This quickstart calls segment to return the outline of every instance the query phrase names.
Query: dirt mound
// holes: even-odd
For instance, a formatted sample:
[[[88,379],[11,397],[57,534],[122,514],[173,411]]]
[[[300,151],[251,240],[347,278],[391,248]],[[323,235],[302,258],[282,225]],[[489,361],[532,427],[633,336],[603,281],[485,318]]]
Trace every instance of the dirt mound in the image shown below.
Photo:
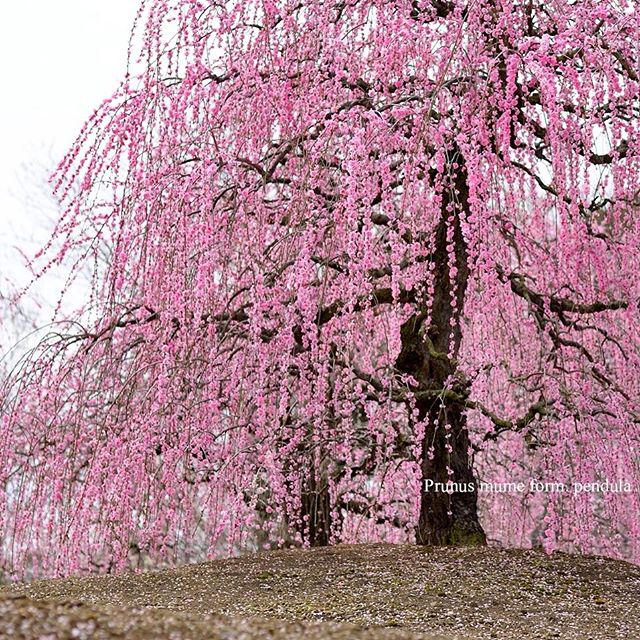
[[[617,561],[559,554],[549,557],[537,551],[511,551],[483,548],[427,548],[411,546],[372,545],[340,546],[319,549],[279,551],[182,567],[155,573],[97,576],[35,582],[10,588],[12,598],[0,600],[0,634],[9,633],[7,624],[30,626],[67,616],[94,621],[94,635],[50,635],[52,639],[71,637],[184,638],[411,638],[520,640],[554,638],[570,640],[630,640],[640,637],[640,567]],[[49,631],[14,637],[32,638],[55,632],[55,622]]]
[[[131,640],[156,640],[163,638],[174,640],[380,640],[388,638],[423,640],[453,640],[452,636],[446,637],[382,629],[363,629],[353,625],[324,622],[290,622],[278,620],[192,614],[148,607],[127,607],[101,606],[69,601],[40,601],[22,596],[0,595],[0,638],[24,640],[109,640],[120,638]]]

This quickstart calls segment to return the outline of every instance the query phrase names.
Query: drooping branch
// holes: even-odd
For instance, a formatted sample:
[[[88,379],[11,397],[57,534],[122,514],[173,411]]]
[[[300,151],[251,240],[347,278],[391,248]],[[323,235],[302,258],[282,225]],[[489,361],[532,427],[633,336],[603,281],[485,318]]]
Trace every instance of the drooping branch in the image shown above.
[[[502,266],[498,264],[496,270],[501,281],[510,283],[511,289],[516,295],[524,299],[535,307],[541,318],[545,312],[545,297],[548,302],[547,308],[560,316],[565,313],[588,314],[600,313],[606,311],[613,311],[628,308],[628,301],[616,299],[607,302],[601,301],[595,301],[591,303],[585,303],[577,302],[565,297],[561,297],[551,294],[544,295],[534,290],[526,284],[526,279],[524,275],[514,272],[507,274]]]

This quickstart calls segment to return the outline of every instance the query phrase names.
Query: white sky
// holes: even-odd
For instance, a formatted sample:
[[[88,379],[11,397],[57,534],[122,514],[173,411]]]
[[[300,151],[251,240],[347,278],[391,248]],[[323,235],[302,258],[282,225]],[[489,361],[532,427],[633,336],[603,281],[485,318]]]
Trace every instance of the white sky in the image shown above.
[[[124,74],[128,41],[139,0],[32,0],[28,2],[3,2],[0,6],[0,58],[3,62],[0,83],[0,288],[6,276],[21,284],[26,277],[16,247],[31,255],[38,242],[47,237],[47,217],[55,216],[55,210],[42,189],[43,180],[73,141],[82,124],[100,102],[112,93]]]

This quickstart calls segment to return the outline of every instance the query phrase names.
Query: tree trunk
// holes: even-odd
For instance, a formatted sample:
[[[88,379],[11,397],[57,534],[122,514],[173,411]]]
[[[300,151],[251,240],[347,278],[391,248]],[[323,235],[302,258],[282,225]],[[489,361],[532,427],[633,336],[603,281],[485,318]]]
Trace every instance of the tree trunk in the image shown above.
[[[396,363],[397,369],[414,377],[418,384],[415,392],[424,392],[417,405],[419,419],[427,423],[421,449],[421,468],[422,472],[421,505],[416,534],[416,543],[425,545],[486,544],[486,537],[478,518],[476,485],[469,455],[470,444],[464,411],[459,399],[454,401],[445,394],[434,393],[449,388],[459,398],[468,396],[468,386],[457,366],[456,360],[462,338],[461,319],[469,274],[467,247],[460,222],[469,211],[467,177],[464,159],[455,146],[449,153],[444,176],[440,219],[436,229],[433,256],[433,299],[430,313],[424,305],[405,322],[401,329],[402,347]],[[427,479],[442,485],[451,480],[457,488],[468,490],[449,493],[427,485]],[[447,251],[447,230],[453,247],[453,258]],[[455,263],[457,271],[452,279],[450,261]]]
[[[428,423],[422,448],[422,472],[421,505],[419,519],[416,529],[416,540],[418,544],[429,545],[465,545],[486,544],[486,537],[478,518],[476,484],[468,453],[469,439],[464,416],[459,406],[445,406],[428,410]],[[426,479],[444,484],[450,479],[461,489],[449,494],[441,490],[426,489]]]
[[[308,459],[309,467],[304,473],[301,501],[301,513],[303,524],[302,534],[305,541],[312,547],[326,546],[330,543],[332,521],[331,514],[331,504],[327,472],[321,468],[317,470],[313,452],[311,452]]]

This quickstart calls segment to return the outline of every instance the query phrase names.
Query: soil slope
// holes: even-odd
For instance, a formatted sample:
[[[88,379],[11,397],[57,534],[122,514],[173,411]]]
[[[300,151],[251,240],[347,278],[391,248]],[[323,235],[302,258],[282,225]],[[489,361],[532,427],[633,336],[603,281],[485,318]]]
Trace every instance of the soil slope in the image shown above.
[[[557,554],[550,557],[536,551],[510,551],[486,548],[429,548],[410,546],[372,545],[338,546],[328,548],[280,551],[204,563],[154,573],[96,576],[37,582],[0,589],[0,637],[30,638],[191,638],[270,638],[314,640],[318,638],[395,638],[441,640],[519,640],[555,638],[570,640],[634,640],[640,637],[640,567],[613,560]]]

